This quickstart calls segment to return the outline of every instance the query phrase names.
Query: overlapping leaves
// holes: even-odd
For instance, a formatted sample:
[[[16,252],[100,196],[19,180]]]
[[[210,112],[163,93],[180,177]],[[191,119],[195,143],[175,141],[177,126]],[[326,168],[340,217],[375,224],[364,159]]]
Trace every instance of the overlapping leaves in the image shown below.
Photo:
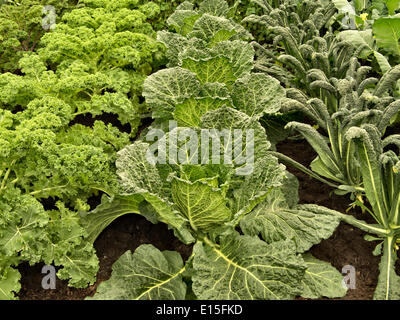
[[[70,279],[70,286],[83,287],[94,282],[98,266],[98,260],[94,252],[91,233],[83,229],[78,211],[83,213],[91,209],[87,199],[98,194],[97,189],[116,190],[115,160],[117,152],[129,143],[129,134],[94,118],[113,114],[135,134],[140,122],[140,113],[147,110],[139,97],[144,79],[161,60],[163,48],[155,39],[155,33],[148,21],[158,13],[159,7],[152,3],[142,5],[137,1],[93,1],[87,0],[57,21],[57,28],[41,38],[40,49],[34,54],[25,55],[16,65],[22,71],[17,74],[6,73],[0,75],[0,228],[0,277],[8,296],[18,291],[17,276],[11,268],[25,261],[34,264],[40,261],[62,267],[58,274],[61,279]],[[16,38],[30,50],[33,42],[37,43],[35,28],[29,41],[23,41],[24,33]],[[37,4],[25,14],[37,13],[41,6]],[[27,17],[16,22],[26,21],[30,28],[32,21]],[[42,31],[40,18],[36,23]],[[24,2],[20,13],[27,8]],[[40,15],[30,17],[36,20]],[[0,9],[10,9],[8,5]],[[2,55],[3,43],[0,49]]]
[[[179,125],[199,126],[201,117],[209,111],[217,109],[224,105],[240,110],[250,116],[260,117],[278,111],[281,100],[284,96],[284,91],[277,80],[265,75],[251,73],[254,63],[254,50],[248,41],[252,37],[235,23],[223,15],[224,10],[216,9],[223,7],[223,1],[217,1],[212,9],[211,2],[197,11],[192,6],[183,4],[169,20],[178,32],[158,32],[158,38],[167,48],[167,55],[170,68],[156,73],[146,79],[143,93],[149,106],[153,108],[153,118],[165,120],[172,119],[177,120]],[[220,14],[214,17],[215,12]]]
[[[147,246],[141,246],[135,254],[127,253],[117,263],[111,279],[103,284],[95,298],[118,299],[128,297],[135,299],[184,299],[194,295],[199,299],[290,299],[302,294],[324,296],[323,286],[311,285],[320,273],[313,267],[306,276],[307,265],[300,254],[331,234],[338,224],[338,218],[330,212],[309,207],[297,207],[297,200],[283,196],[289,189],[296,199],[297,185],[286,181],[285,168],[267,152],[270,147],[265,131],[258,121],[261,116],[278,110],[285,93],[278,81],[265,75],[250,73],[253,67],[254,51],[247,41],[249,36],[225,16],[228,11],[225,1],[205,1],[197,10],[189,3],[183,3],[168,21],[178,33],[166,32],[159,33],[159,40],[166,44],[170,67],[151,76],[144,83],[144,95],[157,121],[144,138],[120,152],[117,164],[122,191],[104,203],[107,220],[110,212],[120,213],[121,197],[127,199],[142,199],[143,203],[152,207],[152,211],[132,208],[132,213],[143,213],[148,218],[168,224],[183,242],[195,243],[192,255],[183,266],[179,256]],[[273,232],[262,240],[258,237],[261,230],[253,231],[254,223],[266,229],[271,206],[289,228]],[[340,275],[335,269],[322,263],[318,264],[337,278],[325,286],[331,295],[342,295],[346,292],[341,286]],[[87,216],[92,222],[103,218],[102,209],[98,209]],[[210,137],[220,141],[216,148],[204,148],[212,146]],[[312,233],[302,242],[298,237],[308,233]],[[275,195],[282,206],[272,204]],[[168,126],[171,130],[165,133],[161,129]],[[262,216],[264,220],[256,221],[255,216]],[[236,233],[239,226],[245,235]],[[115,209],[109,210],[115,200]],[[146,140],[157,141],[151,145]]]

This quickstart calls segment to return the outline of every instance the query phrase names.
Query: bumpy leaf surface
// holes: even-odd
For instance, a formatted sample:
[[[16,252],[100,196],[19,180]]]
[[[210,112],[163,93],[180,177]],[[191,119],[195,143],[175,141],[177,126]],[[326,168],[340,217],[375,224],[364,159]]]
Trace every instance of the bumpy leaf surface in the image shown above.
[[[305,298],[313,299],[317,299],[321,297],[334,298],[346,296],[347,289],[343,281],[343,277],[338,270],[337,270],[328,263],[314,258],[311,254],[307,254],[302,257],[307,265],[307,269],[304,277],[302,281],[304,287],[301,296]]]
[[[255,237],[232,235],[223,239],[219,246],[211,243],[203,244],[199,243],[195,245],[193,266],[195,273],[193,277],[193,291],[199,299],[208,300],[263,300],[292,299],[301,292],[301,280],[304,276],[305,268],[303,260],[296,255],[294,247],[287,242],[279,242],[269,245]]]
[[[182,279],[182,274],[185,270],[181,256],[177,252],[166,251],[162,252],[151,245],[142,245],[133,254],[129,251],[119,258],[117,262],[113,265],[113,270],[111,278],[105,282],[101,283],[95,296],[89,299],[100,300],[184,300],[186,293],[186,285]]]

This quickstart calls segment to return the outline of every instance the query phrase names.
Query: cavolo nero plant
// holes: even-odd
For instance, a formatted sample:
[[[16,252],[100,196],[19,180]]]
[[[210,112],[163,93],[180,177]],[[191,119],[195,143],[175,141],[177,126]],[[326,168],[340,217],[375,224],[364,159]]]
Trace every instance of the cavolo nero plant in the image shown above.
[[[267,35],[267,41],[255,42],[254,45],[257,50],[258,59],[255,68],[260,71],[265,72],[275,77],[288,86],[309,90],[306,74],[308,70],[323,67],[330,71],[328,76],[336,76],[343,72],[341,63],[345,69],[349,50],[344,47],[346,43],[338,43],[333,35],[328,33],[331,19],[336,11],[332,4],[326,5],[321,1],[307,1],[289,0],[279,1],[259,0],[251,2],[262,10],[257,14],[251,14],[242,21],[248,26],[254,26],[264,30]],[[338,61],[335,69],[330,67],[331,61]],[[325,62],[328,57],[328,64]]]
[[[252,15],[244,20],[264,25],[275,35],[274,42],[283,46],[283,54],[277,59],[291,68],[286,71],[292,74],[291,88],[286,91],[288,99],[282,104],[281,112],[300,111],[314,122],[314,126],[298,122],[290,122],[286,127],[295,129],[306,138],[318,155],[311,165],[311,170],[281,154],[273,153],[279,158],[337,189],[338,194],[350,193],[359,198],[363,194],[362,179],[354,146],[345,139],[346,132],[350,127],[368,123],[377,124],[382,135],[398,112],[400,104],[395,100],[396,96],[395,90],[399,75],[399,68],[390,68],[381,80],[369,75],[373,68],[360,65],[357,59],[358,53],[366,49],[364,45],[356,47],[346,39],[337,39],[329,30],[329,21],[335,11],[332,5],[327,6],[321,2],[305,3],[301,5],[298,1],[289,0],[278,9],[274,9],[267,2],[257,1],[269,15],[258,16]],[[255,45],[262,53],[256,64],[257,69],[268,74],[274,73],[268,67],[268,58],[275,53],[270,49]],[[328,12],[323,19],[316,19],[317,16]],[[287,7],[293,10],[292,15],[284,11]],[[319,8],[316,10],[305,10],[304,8]],[[307,14],[299,14],[304,10]],[[302,24],[294,23],[301,20]]]
[[[380,300],[396,300],[400,299],[400,277],[396,274],[395,267],[399,240],[400,222],[400,159],[397,152],[393,151],[400,146],[400,136],[396,135],[390,136],[382,140],[380,130],[375,126],[369,124],[358,127],[354,127],[348,130],[346,135],[346,139],[353,142],[359,155],[360,166],[364,184],[365,193],[369,203],[368,207],[363,204],[359,204],[376,220],[376,225],[358,225],[352,221],[347,222],[366,231],[374,235],[365,238],[370,241],[380,241],[374,252],[375,255],[382,255],[380,266],[380,272],[374,298]]]
[[[347,291],[342,284],[342,275],[327,263],[317,260],[307,252],[313,245],[330,236],[338,225],[341,214],[313,205],[298,205],[298,183],[268,151],[271,146],[259,121],[260,116],[278,107],[285,94],[277,81],[265,75],[251,73],[253,66],[254,51],[249,43],[249,35],[239,26],[225,16],[229,9],[225,1],[204,1],[197,9],[188,3],[182,4],[168,21],[177,32],[160,32],[158,38],[168,48],[169,68],[158,72],[145,79],[144,94],[156,120],[146,136],[119,152],[116,164],[120,183],[120,190],[103,197],[102,205],[84,216],[85,226],[90,238],[93,242],[104,228],[122,214],[141,214],[154,223],[161,222],[167,224],[182,242],[194,245],[191,257],[185,262],[177,252],[161,251],[151,245],[143,245],[133,253],[127,252],[114,264],[111,279],[100,284],[94,299],[290,299],[300,295],[310,298],[343,296]],[[230,161],[217,164],[213,162],[215,154],[202,152],[206,146],[213,147],[209,137],[219,140],[217,151],[225,157],[230,145],[234,151]],[[253,140],[246,139],[249,131],[253,133]],[[158,136],[156,144],[150,144],[147,139],[153,140]],[[166,134],[162,129],[173,123]],[[224,137],[219,136],[216,132],[224,132]],[[246,137],[238,135],[239,129]]]
[[[334,82],[345,77],[350,65],[351,58],[357,51],[352,44],[338,39],[332,32],[331,24],[334,16],[337,11],[332,3],[323,1],[308,1],[288,0],[272,2],[265,0],[252,2],[263,10],[257,14],[252,14],[243,20],[247,26],[252,25],[257,26],[265,31],[268,35],[267,42],[253,42],[257,55],[255,69],[259,72],[268,74],[276,78],[288,88],[297,88],[312,98],[318,98],[324,101],[332,113],[337,111],[337,97],[328,84]],[[289,137],[289,132],[284,129],[285,123],[295,120],[302,121],[297,113],[288,113],[284,115],[280,113],[274,117],[266,116],[261,120],[268,131],[275,134],[277,141],[281,141]],[[323,81],[317,79],[322,77]]]
[[[158,13],[158,6],[151,3],[141,5],[136,1],[81,1],[82,6],[64,15],[55,29],[44,36],[36,53],[24,56],[19,62],[20,74],[4,73],[0,77],[0,299],[12,299],[19,290],[19,271],[15,268],[22,262],[34,263],[43,262],[61,267],[58,274],[61,279],[69,279],[70,286],[83,287],[95,281],[98,268],[98,260],[78,213],[90,210],[90,199],[98,194],[98,188],[117,189],[117,177],[115,173],[115,164],[117,152],[129,144],[140,123],[140,113],[147,109],[139,100],[143,80],[158,64],[163,55],[163,47],[155,41],[155,34],[147,20]],[[130,125],[130,132],[123,132],[118,128],[101,120],[106,118],[112,113],[122,122]]]
[[[371,68],[360,65],[356,57],[354,57],[346,78],[329,82],[323,72],[314,71],[311,73],[315,80],[321,88],[325,87],[338,97],[336,110],[333,114],[325,102],[320,99],[314,98],[310,99],[300,91],[295,89],[289,89],[287,95],[290,99],[283,104],[283,109],[300,110],[318,126],[317,128],[305,123],[295,122],[288,123],[287,127],[298,131],[310,144],[319,156],[311,164],[312,171],[283,155],[274,152],[281,160],[292,165],[335,188],[337,193],[342,194],[350,193],[360,200],[364,192],[359,160],[353,142],[346,139],[346,134],[351,127],[367,124],[375,124],[383,137],[392,119],[396,116],[400,109],[400,102],[394,99],[392,95],[397,81],[400,76],[398,67],[392,69],[380,80],[367,76]]]

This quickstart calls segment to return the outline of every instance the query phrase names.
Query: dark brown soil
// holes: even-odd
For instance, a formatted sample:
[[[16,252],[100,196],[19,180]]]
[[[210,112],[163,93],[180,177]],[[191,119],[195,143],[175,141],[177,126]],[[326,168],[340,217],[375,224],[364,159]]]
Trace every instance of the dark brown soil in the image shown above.
[[[86,289],[77,289],[69,288],[66,281],[57,280],[57,290],[42,290],[41,283],[43,276],[41,272],[42,265],[31,267],[22,264],[19,268],[22,274],[22,288],[19,295],[20,299],[31,300],[80,300],[95,293],[98,284],[110,277],[112,264],[124,253],[128,250],[134,251],[137,247],[143,244],[152,244],[162,250],[175,250],[181,253],[184,259],[190,255],[191,248],[184,245],[177,240],[169,229],[162,224],[154,225],[138,215],[131,215],[120,218],[107,228],[95,243],[95,247],[100,261],[100,268],[96,284]],[[372,255],[376,243],[364,241],[364,232],[342,223],[331,238],[312,248],[311,252],[315,257],[328,262],[341,271],[344,266],[350,265],[356,268],[356,290],[349,290],[344,300],[365,300],[372,299],[374,290],[377,283],[379,258]],[[301,203],[313,203],[343,212],[347,210],[351,202],[347,196],[338,196],[333,193],[331,188],[317,181],[311,179],[303,173],[291,168],[287,168],[300,179],[300,195]],[[286,141],[278,146],[279,151],[291,157],[305,165],[309,165],[316,155],[305,141]],[[358,210],[351,210],[348,214],[353,214],[358,218],[371,222],[368,215]]]
[[[378,281],[380,258],[373,255],[372,253],[378,243],[364,240],[365,233],[342,222],[330,239],[323,241],[311,249],[311,253],[317,258],[331,263],[336,268],[340,271],[346,266],[353,266],[356,271],[356,290],[349,289],[347,294],[342,300],[368,300],[373,298],[373,294]],[[352,202],[349,197],[335,195],[332,188],[313,179],[297,169],[289,168],[287,169],[298,177],[300,185],[299,194],[301,203],[311,203],[316,204],[345,213],[349,208]],[[314,160],[315,154],[311,147],[304,141],[291,142],[286,141],[278,146],[279,152],[283,153],[303,164],[307,166]],[[360,219],[371,223],[375,223],[367,213],[362,213],[360,209],[354,209],[349,211],[349,213]]]

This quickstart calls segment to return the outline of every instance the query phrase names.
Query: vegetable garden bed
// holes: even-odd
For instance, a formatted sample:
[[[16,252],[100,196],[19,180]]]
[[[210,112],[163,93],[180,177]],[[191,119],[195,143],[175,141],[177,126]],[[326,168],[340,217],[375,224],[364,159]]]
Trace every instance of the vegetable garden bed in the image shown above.
[[[141,0],[0,0],[0,300],[70,299],[75,300],[227,300],[354,299],[400,300],[400,285],[398,252],[400,241],[400,0],[242,0],[145,1]]]
[[[42,265],[31,267],[24,265],[20,268],[22,275],[22,288],[19,299],[28,299],[81,300],[95,293],[97,285],[102,281],[109,279],[112,265],[122,254],[128,250],[134,251],[137,247],[143,244],[152,244],[161,250],[175,250],[181,253],[184,258],[189,258],[192,248],[184,245],[174,237],[173,233],[163,225],[153,225],[144,218],[136,215],[130,215],[119,219],[109,226],[95,243],[95,247],[100,259],[100,269],[96,284],[86,289],[74,289],[69,287],[66,281],[57,280],[57,290],[42,290],[41,283],[43,277],[41,273]],[[334,267],[340,270],[347,265],[353,265],[357,271],[357,282],[356,289],[348,291],[347,295],[339,299],[350,300],[371,300],[377,283],[379,271],[379,257],[373,256],[374,245],[364,240],[365,233],[345,224],[341,224],[331,238],[314,247],[312,251],[314,256],[324,261],[331,262]],[[341,211],[347,210],[349,203],[348,199],[330,194],[333,190],[321,183],[313,181],[305,174],[295,169],[291,171],[300,179],[300,198],[302,203],[314,203]],[[315,157],[314,151],[303,141],[281,143],[278,149],[284,154],[292,156],[305,165],[309,164]],[[359,218],[367,218],[359,210],[350,212]]]

